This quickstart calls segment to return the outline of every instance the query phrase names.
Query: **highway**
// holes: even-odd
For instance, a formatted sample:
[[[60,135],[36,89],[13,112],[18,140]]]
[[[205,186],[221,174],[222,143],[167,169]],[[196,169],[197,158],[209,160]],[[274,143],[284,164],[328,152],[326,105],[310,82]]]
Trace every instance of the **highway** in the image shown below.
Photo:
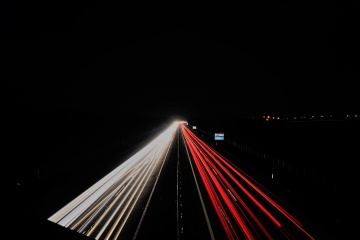
[[[317,227],[316,223],[301,215],[301,210],[284,201],[281,192],[268,189],[269,184],[264,184],[241,168],[239,164],[234,164],[229,156],[225,156],[201,139],[200,135],[184,122],[175,122],[169,128],[159,135],[145,147],[120,165],[99,181],[52,215],[48,220],[94,239],[136,239],[140,240],[151,239],[304,239],[331,239],[331,235]]]

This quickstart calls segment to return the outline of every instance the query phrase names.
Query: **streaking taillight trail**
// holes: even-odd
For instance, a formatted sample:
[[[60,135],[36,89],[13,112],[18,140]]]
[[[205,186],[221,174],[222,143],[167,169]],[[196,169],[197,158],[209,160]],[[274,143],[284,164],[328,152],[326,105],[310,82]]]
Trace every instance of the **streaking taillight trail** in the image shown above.
[[[241,170],[236,166],[197,137],[189,128],[182,124],[180,128],[193,160],[216,213],[228,239],[269,239],[277,239],[280,235],[285,239],[315,239],[304,228],[302,223],[293,216],[285,206],[280,205],[280,200],[272,194],[252,178]]]

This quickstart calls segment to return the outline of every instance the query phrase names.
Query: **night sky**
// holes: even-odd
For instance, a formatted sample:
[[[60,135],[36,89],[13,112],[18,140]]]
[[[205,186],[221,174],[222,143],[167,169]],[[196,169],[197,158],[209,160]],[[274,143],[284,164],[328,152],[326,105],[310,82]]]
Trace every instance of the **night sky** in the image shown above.
[[[359,101],[357,83],[359,79],[359,57],[358,16],[359,6],[342,1],[316,1],[296,3],[244,3],[236,5],[221,5],[159,2],[155,3],[105,3],[101,1],[66,1],[55,3],[46,1],[34,3],[24,1],[24,3],[1,3],[0,9],[1,23],[1,95],[8,109],[22,109],[38,111],[45,109],[121,115],[127,118],[157,118],[177,116],[187,119],[207,119],[211,118],[236,119],[257,115],[316,114],[357,113]]]

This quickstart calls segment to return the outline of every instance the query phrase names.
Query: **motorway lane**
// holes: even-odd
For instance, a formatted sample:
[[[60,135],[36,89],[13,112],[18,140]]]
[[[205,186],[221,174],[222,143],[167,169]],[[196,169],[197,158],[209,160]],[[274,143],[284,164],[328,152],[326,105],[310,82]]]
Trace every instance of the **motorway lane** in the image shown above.
[[[158,182],[153,194],[140,228],[136,236],[137,240],[156,239],[212,239],[210,233],[205,217],[198,190],[196,186],[186,150],[182,137],[179,131],[173,143],[166,162],[165,163]]]
[[[156,187],[149,186],[148,190],[151,196],[151,197],[148,201],[138,204],[141,206],[142,213],[139,221],[135,222],[136,228],[133,234],[132,238],[122,238],[125,239],[136,239],[140,240],[151,239],[176,239],[177,226],[176,223],[176,162],[175,153],[177,142],[175,138],[170,148],[166,159],[164,163],[160,174],[157,180]]]
[[[180,227],[184,229],[180,239],[216,239],[216,235],[222,233],[221,229],[216,228],[217,224],[216,223],[214,228],[214,222],[217,223],[217,219],[214,219],[214,215],[213,211],[209,210],[209,205],[207,196],[204,193],[202,183],[199,181],[198,174],[192,161],[187,147],[183,138],[181,133],[181,142],[180,147],[178,175],[179,197],[179,204],[180,202],[179,212],[183,217],[180,222],[181,223]]]

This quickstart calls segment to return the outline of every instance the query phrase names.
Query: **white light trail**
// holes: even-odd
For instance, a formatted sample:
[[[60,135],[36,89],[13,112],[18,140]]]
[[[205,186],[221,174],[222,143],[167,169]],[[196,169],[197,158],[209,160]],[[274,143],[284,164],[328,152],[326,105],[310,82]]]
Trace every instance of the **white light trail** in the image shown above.
[[[119,235],[138,199],[149,181],[150,177],[158,175],[160,171],[162,163],[166,160],[166,154],[171,145],[179,125],[182,121],[175,122],[146,146],[81,194],[48,218],[48,220],[96,239],[116,239]]]

